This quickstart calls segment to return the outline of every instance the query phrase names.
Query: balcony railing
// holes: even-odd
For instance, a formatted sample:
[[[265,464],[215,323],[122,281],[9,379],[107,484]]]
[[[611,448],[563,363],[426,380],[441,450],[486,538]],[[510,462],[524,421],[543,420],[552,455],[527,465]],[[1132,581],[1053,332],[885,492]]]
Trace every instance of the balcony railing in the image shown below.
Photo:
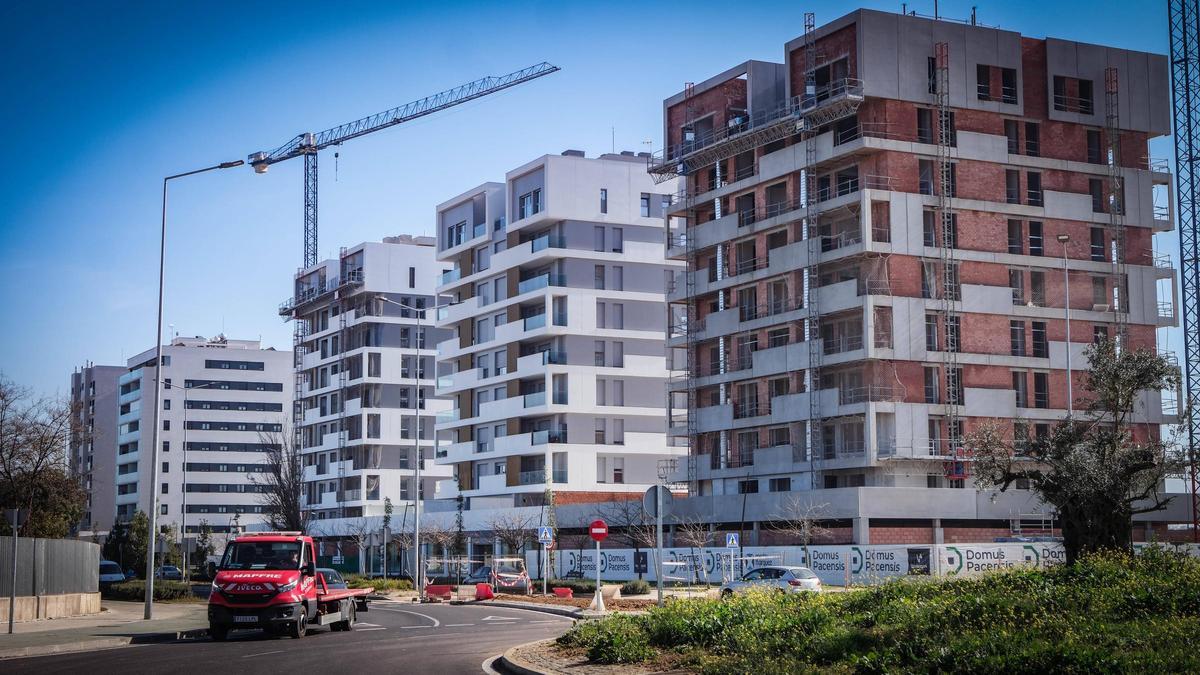
[[[534,431],[530,433],[532,445],[543,445],[549,443],[567,443],[567,427],[563,426],[556,429]]]
[[[769,401],[747,400],[749,401],[737,402],[734,405],[734,418],[738,419],[761,416],[770,414],[771,410]]]
[[[519,485],[532,485],[545,483],[546,479],[546,471],[542,469],[530,471],[522,471],[519,475]],[[567,470],[555,470],[550,472],[552,483],[567,483]]]
[[[531,240],[531,251],[536,252],[550,248],[566,248],[565,239],[562,235],[551,234],[547,234]]]
[[[1074,112],[1087,115],[1093,114],[1094,110],[1094,103],[1092,98],[1084,98],[1055,94],[1053,98],[1054,109],[1059,111]]]
[[[526,408],[541,406],[546,404],[546,392],[544,391],[523,395],[523,407]]]
[[[460,410],[456,408],[454,409],[437,411],[435,419],[439,423],[456,421],[460,419]]]
[[[868,402],[895,401],[899,400],[899,393],[897,389],[889,385],[871,385],[865,386],[839,389],[839,405],[848,405]]]
[[[486,234],[487,230],[487,223],[478,223],[473,226],[472,231],[472,238],[477,238]]]
[[[546,312],[523,318],[523,327],[525,331],[535,330],[536,329],[546,327]]]
[[[837,354],[862,349],[863,345],[862,334],[852,335],[841,335],[826,337],[823,340],[823,351],[825,355]]]
[[[441,276],[441,284],[443,285],[457,281],[461,278],[461,269],[455,268],[443,272]]]
[[[543,365],[565,365],[567,362],[567,356],[565,350],[554,350],[552,349],[541,352]]]
[[[518,295],[552,286],[565,286],[565,275],[557,274],[545,273],[520,282],[518,286]]]

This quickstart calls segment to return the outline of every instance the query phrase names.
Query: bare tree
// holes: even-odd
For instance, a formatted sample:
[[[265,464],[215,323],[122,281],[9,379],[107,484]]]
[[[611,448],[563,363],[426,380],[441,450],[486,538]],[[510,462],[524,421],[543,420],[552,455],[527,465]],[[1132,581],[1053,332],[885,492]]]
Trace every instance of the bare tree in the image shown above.
[[[828,538],[830,531],[820,525],[821,519],[828,508],[828,504],[822,503],[818,504],[797,495],[792,495],[786,499],[779,512],[775,514],[770,524],[771,529],[799,543],[804,548],[806,564],[812,565],[810,546],[816,540]]]
[[[426,561],[427,570],[430,561],[436,553],[439,548],[445,558],[449,550],[455,539],[455,532],[438,521],[431,518],[426,518],[421,527],[421,539],[430,545],[432,554]]]
[[[601,517],[609,526],[610,536],[614,541],[622,542],[635,549],[652,548],[656,545],[656,523],[645,511],[640,499],[606,501],[599,509]]]
[[[361,517],[344,521],[347,538],[354,544],[358,552],[358,570],[360,574],[366,573],[367,569],[366,564],[372,536],[376,531],[368,519]]]
[[[266,521],[274,530],[306,532],[310,524],[310,514],[303,508],[302,497],[304,489],[303,470],[303,458],[288,425],[284,425],[281,432],[265,432],[259,434],[260,443],[265,450],[266,460],[264,464],[267,470],[248,474],[250,481],[260,487],[259,502],[264,508]]]
[[[29,390],[17,386],[11,381],[0,377],[0,505],[29,509],[30,515],[24,530],[29,536],[57,538],[66,536],[85,514],[87,495],[77,477],[71,475],[66,451],[73,437],[79,442],[86,441],[87,431],[81,423],[78,409],[67,402],[46,398],[33,399]],[[0,531],[7,533],[9,525],[0,522]]]
[[[1105,549],[1131,549],[1133,515],[1163,509],[1171,499],[1159,491],[1166,478],[1181,471],[1181,462],[1173,443],[1161,440],[1156,434],[1134,435],[1132,418],[1140,392],[1178,387],[1180,378],[1177,367],[1150,350],[1119,350],[1111,339],[1090,345],[1086,354],[1088,365],[1084,415],[1065,420],[1044,437],[1014,438],[1012,432],[992,424],[979,429],[965,440],[975,460],[977,488],[1003,491],[1021,480],[1057,511],[1061,524],[1067,562],[1074,562],[1082,553]]]
[[[707,569],[704,563],[705,550],[711,543],[713,534],[709,524],[696,515],[676,518],[675,543],[689,548],[691,557],[693,580],[699,580],[699,575],[703,574],[703,579],[707,584]]]
[[[488,527],[499,541],[516,555],[520,555],[528,541],[536,535],[537,516],[514,513],[497,513],[488,522]]]

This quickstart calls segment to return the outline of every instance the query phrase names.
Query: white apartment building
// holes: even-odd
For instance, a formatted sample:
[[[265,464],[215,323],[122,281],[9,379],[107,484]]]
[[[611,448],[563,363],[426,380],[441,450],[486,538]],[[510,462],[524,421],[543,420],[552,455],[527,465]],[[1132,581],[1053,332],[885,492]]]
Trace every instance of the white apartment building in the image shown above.
[[[72,434],[68,456],[71,473],[78,477],[87,493],[87,508],[77,527],[78,536],[107,532],[112,526],[115,516],[115,469],[117,425],[117,380],[127,371],[123,367],[88,364],[72,372],[71,383],[72,407],[78,423],[78,431]]]
[[[268,446],[281,443],[291,402],[291,352],[262,348],[258,340],[232,340],[220,335],[214,338],[175,338],[163,348],[163,379],[158,484],[151,487],[153,403],[155,377],[155,349],[149,349],[128,360],[128,369],[118,380],[114,476],[116,519],[128,522],[138,510],[149,512],[153,490],[157,490],[159,502],[158,523],[195,535],[205,522],[216,534],[262,522],[261,485],[251,477],[266,470]]]
[[[434,239],[404,235],[342,249],[338,259],[326,260],[295,275],[295,296],[281,306],[280,313],[296,321],[297,356],[296,397],[303,403],[298,438],[304,461],[305,492],[301,502],[315,520],[381,516],[390,498],[399,528],[417,496],[416,469],[417,448],[424,460],[432,459],[435,451],[434,416],[449,404],[432,399],[436,378],[435,345],[443,333],[433,326],[433,312],[416,310],[434,307],[435,287],[440,268],[434,257]],[[421,474],[421,496],[432,500],[437,493],[437,482],[449,476],[449,469],[426,461]],[[323,534],[339,534],[336,522],[318,528]]]
[[[468,510],[542,505],[549,480],[557,504],[595,502],[638,493],[657,481],[658,463],[676,453],[666,442],[665,280],[680,263],[664,261],[663,209],[674,189],[673,182],[655,186],[645,171],[645,158],[628,152],[586,159],[582,152],[570,151],[544,156],[508,172],[504,183],[485,183],[437,206],[438,259],[446,270],[437,291],[455,303],[438,313],[438,325],[451,333],[437,348],[443,372],[436,393],[452,400],[452,408],[438,419],[437,430],[448,443],[437,462],[455,470],[456,482],[448,481],[442,497],[465,497]]]

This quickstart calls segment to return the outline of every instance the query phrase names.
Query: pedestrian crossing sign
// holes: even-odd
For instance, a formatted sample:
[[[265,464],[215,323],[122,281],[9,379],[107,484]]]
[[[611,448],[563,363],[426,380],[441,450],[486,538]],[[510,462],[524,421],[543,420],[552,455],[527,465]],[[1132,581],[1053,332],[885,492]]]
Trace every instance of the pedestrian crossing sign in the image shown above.
[[[538,529],[538,541],[543,544],[550,544],[553,540],[553,534],[551,526],[540,526]]]
[[[726,548],[739,548],[739,535],[736,533],[726,533]]]

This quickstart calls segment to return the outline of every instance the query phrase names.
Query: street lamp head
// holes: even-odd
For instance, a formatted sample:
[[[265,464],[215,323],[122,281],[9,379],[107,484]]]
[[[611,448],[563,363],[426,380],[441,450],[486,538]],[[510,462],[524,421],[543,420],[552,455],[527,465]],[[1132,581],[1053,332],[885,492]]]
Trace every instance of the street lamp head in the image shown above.
[[[233,161],[222,162],[218,166],[218,168],[223,169],[232,168],[236,167],[241,166],[245,163],[243,160],[237,160]]]

